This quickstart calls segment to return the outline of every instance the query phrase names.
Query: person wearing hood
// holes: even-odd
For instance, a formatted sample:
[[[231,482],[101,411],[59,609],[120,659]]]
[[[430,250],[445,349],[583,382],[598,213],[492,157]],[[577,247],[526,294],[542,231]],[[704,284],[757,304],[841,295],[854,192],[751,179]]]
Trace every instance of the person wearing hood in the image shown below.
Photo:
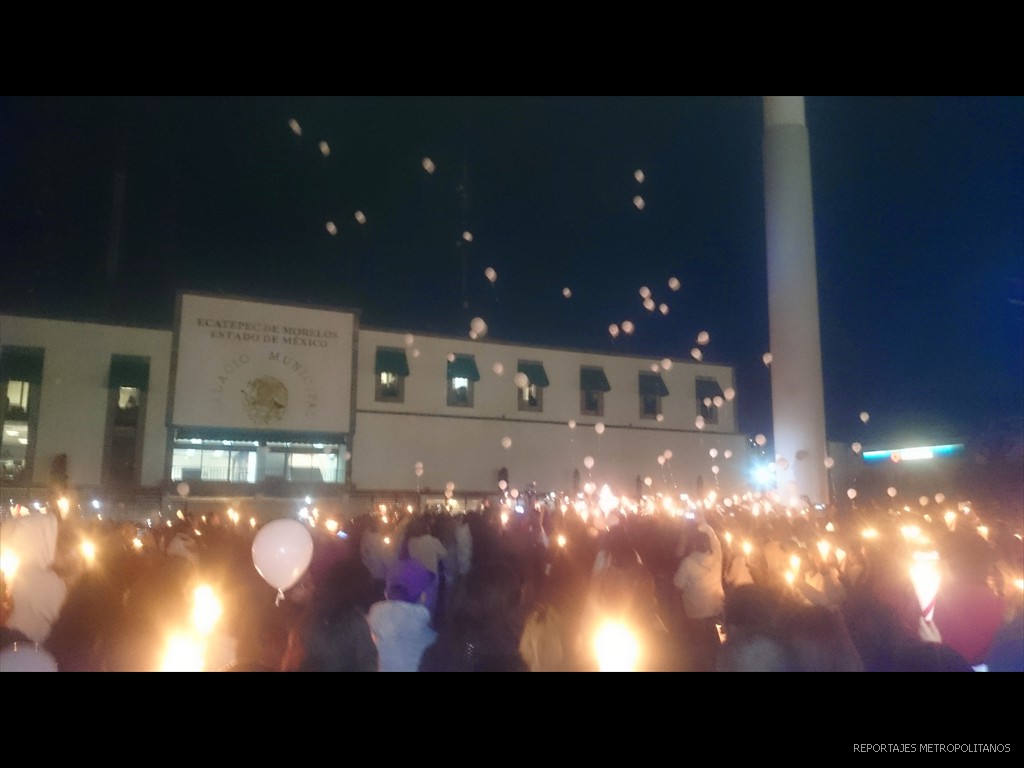
[[[426,568],[414,558],[399,562],[390,571],[386,588],[386,599],[375,603],[370,607],[367,617],[379,654],[380,672],[417,672],[424,650],[435,642],[437,635],[431,624],[431,614],[425,603],[432,578]]]
[[[53,624],[59,616],[67,595],[67,585],[53,568],[56,559],[59,522],[56,516],[49,514],[32,514],[28,516],[6,520],[0,528],[0,540],[5,551],[10,551],[17,559],[17,566],[9,584],[12,608],[6,624],[9,629],[20,631],[34,643],[44,644],[49,636]]]
[[[722,548],[718,538],[712,527],[702,518],[696,528],[692,530],[687,547],[674,576],[673,583],[680,590],[684,609],[686,642],[691,654],[691,667],[697,671],[711,671],[720,642],[716,625],[723,611],[724,601]]]

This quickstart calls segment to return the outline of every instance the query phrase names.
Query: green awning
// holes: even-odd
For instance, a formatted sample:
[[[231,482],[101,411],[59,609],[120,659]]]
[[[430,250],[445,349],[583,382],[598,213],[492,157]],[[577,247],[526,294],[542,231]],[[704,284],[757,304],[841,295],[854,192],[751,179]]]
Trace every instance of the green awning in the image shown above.
[[[549,381],[542,363],[536,362],[529,362],[519,361],[518,366],[518,372],[523,373],[527,376],[530,384],[542,388],[549,386]]]
[[[580,372],[580,389],[584,391],[595,391],[606,392],[610,391],[610,386],[606,376],[602,368],[590,367],[581,367]]]
[[[40,348],[16,347],[4,347],[0,353],[0,380],[9,381],[21,381],[36,384],[41,384],[44,358],[44,350]]]
[[[109,388],[122,387],[131,387],[144,391],[148,390],[150,367],[148,358],[142,357],[122,355],[113,355],[110,364],[108,384]]]
[[[379,375],[382,373],[389,373],[399,376],[405,377],[409,375],[409,369],[405,349],[396,348],[378,347],[376,353],[375,374]]]
[[[697,399],[702,402],[706,398],[724,397],[723,391],[716,379],[697,378],[696,381],[696,391]]]
[[[639,375],[639,390],[641,395],[648,395],[669,396],[669,391],[659,373],[653,373],[641,372]]]
[[[447,375],[449,379],[458,378],[464,378],[475,382],[480,380],[480,375],[476,365],[474,356],[470,355],[456,355],[453,361],[448,362],[447,371]]]

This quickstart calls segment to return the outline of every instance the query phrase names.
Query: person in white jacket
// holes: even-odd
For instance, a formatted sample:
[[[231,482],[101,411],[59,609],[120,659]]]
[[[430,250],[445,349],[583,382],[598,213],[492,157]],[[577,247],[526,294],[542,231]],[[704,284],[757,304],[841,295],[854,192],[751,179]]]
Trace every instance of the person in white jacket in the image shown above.
[[[688,539],[682,547],[683,555],[672,582],[681,592],[685,620],[684,624],[685,640],[690,654],[691,668],[697,671],[711,671],[714,667],[715,656],[720,642],[716,625],[720,621],[724,603],[723,572],[723,556],[720,542],[712,527],[702,518],[695,529],[691,529]]]

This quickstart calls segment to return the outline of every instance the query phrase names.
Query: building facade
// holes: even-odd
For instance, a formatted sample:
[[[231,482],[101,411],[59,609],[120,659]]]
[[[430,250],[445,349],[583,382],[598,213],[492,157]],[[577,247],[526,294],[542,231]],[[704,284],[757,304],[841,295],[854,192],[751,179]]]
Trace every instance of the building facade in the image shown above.
[[[349,518],[381,503],[418,505],[441,502],[466,509],[504,491],[577,493],[590,483],[624,496],[746,490],[750,440],[736,432],[733,368],[685,360],[663,360],[360,327],[358,311],[270,303],[184,292],[171,331],[10,316],[0,317],[0,383],[6,395],[2,417],[2,481],[7,499],[27,503],[65,483],[82,503],[138,515],[188,506],[192,511],[231,504],[243,514],[274,515],[303,503]]]

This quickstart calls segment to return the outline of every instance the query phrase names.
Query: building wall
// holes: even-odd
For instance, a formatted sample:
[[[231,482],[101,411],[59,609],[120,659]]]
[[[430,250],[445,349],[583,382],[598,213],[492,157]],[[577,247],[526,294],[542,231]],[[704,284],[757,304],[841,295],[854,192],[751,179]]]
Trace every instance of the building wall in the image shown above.
[[[362,328],[359,335],[356,426],[353,449],[352,478],[357,488],[444,489],[450,481],[458,489],[477,492],[495,489],[501,466],[509,470],[511,487],[523,487],[536,481],[538,490],[570,490],[574,471],[578,468],[582,482],[610,483],[616,493],[634,495],[637,476],[652,478],[652,489],[694,492],[699,474],[707,490],[716,484],[711,465],[719,465],[719,485],[740,490],[745,480],[748,441],[735,433],[735,401],[722,403],[716,423],[697,430],[696,377],[714,377],[723,390],[734,386],[731,367],[674,360],[668,371],[652,358],[605,355],[572,350],[529,347],[490,341],[406,334]],[[375,401],[375,361],[378,347],[405,349],[409,370],[401,404]],[[481,378],[474,386],[472,408],[446,405],[448,353],[473,355]],[[541,412],[519,411],[514,377],[520,360],[542,362],[548,378]],[[611,389],[604,396],[604,414],[600,417],[580,415],[580,366],[603,367]],[[670,395],[662,398],[663,421],[640,418],[639,375],[656,362]],[[668,449],[673,457],[663,466],[656,460]],[[582,462],[587,455],[595,460],[589,472]],[[712,447],[721,451],[716,461],[708,455]],[[414,474],[417,461],[423,464],[423,476]],[[721,455],[728,448],[734,455],[729,461]],[[599,435],[594,426],[604,424],[604,433]],[[501,442],[507,436],[512,444],[506,449]]]
[[[166,428],[168,385],[170,372],[172,333],[168,331],[11,316],[0,316],[0,346],[40,347],[45,349],[37,436],[32,477],[33,485],[42,486],[49,482],[51,462],[56,454],[67,453],[70,484],[80,487],[100,486],[106,431],[109,388],[108,379],[112,354],[149,357],[150,373],[145,416],[141,476],[141,486],[157,486],[163,480],[166,452]]]

